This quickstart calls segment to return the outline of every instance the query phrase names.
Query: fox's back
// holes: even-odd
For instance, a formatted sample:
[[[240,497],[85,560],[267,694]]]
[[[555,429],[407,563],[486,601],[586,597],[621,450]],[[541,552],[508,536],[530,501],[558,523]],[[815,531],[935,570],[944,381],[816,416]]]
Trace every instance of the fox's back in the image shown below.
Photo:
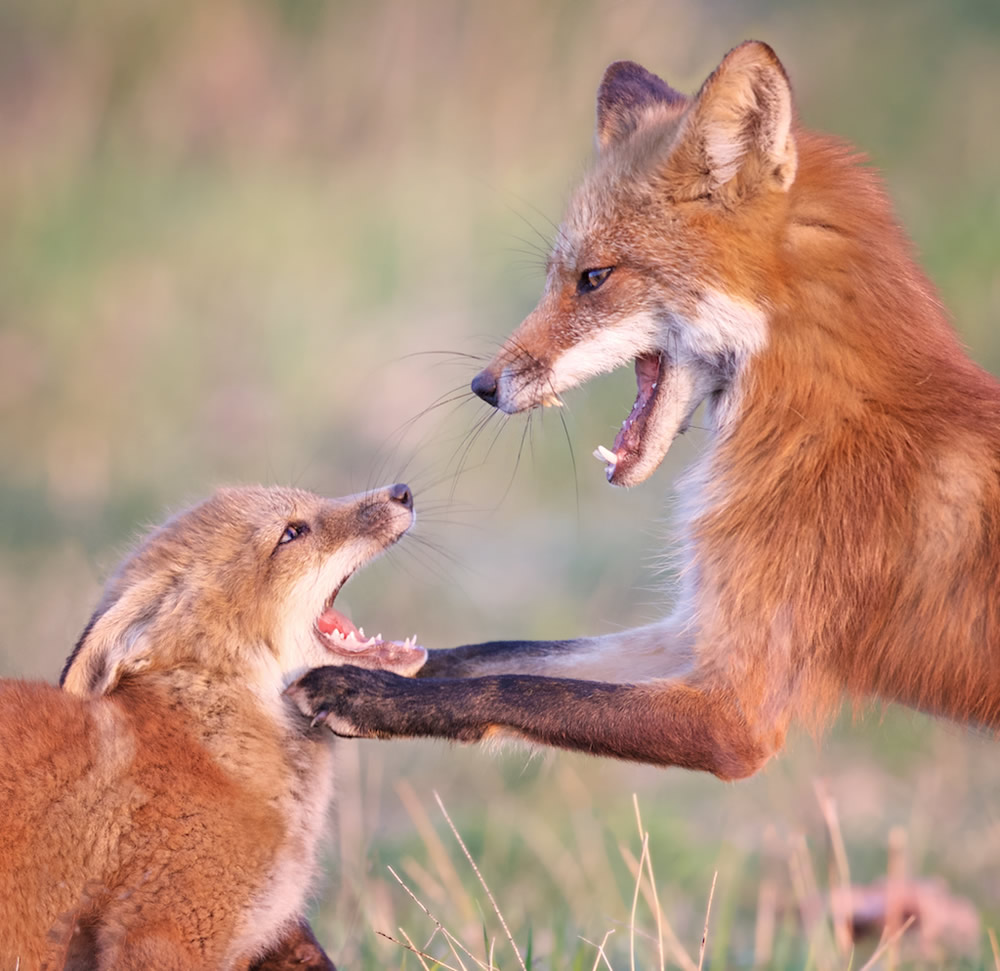
[[[113,698],[81,699],[44,683],[0,682],[0,814],[5,821],[0,834],[0,897],[5,903],[0,939],[0,963],[20,957],[23,966],[32,966],[21,947],[100,911],[103,927],[124,930],[136,925],[146,897],[176,912],[180,924],[190,918],[189,900],[205,901],[205,928],[183,927],[184,934],[227,939],[237,925],[246,900],[261,886],[284,832],[278,812],[254,797],[216,762],[196,735],[196,730],[160,690],[125,685]],[[123,885],[132,889],[126,894],[114,891]]]

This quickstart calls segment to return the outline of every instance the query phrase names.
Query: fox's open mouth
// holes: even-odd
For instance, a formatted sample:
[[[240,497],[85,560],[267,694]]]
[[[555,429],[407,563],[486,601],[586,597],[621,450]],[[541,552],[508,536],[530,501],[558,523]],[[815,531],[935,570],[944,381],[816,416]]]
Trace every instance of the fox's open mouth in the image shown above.
[[[666,356],[660,352],[635,357],[635,370],[637,385],[637,395],[630,413],[623,422],[611,450],[601,445],[594,452],[595,457],[606,463],[606,476],[609,482],[618,481],[643,455],[643,435],[649,418],[653,411],[659,390],[662,385],[667,363]]]
[[[400,642],[383,640],[381,633],[369,637],[344,614],[334,608],[333,603],[343,584],[341,582],[327,600],[322,611],[315,621],[315,634],[326,650],[341,659],[341,663],[350,663],[366,667],[393,670],[404,673],[403,669],[411,670],[420,667],[426,656],[426,649],[416,644],[416,634]]]

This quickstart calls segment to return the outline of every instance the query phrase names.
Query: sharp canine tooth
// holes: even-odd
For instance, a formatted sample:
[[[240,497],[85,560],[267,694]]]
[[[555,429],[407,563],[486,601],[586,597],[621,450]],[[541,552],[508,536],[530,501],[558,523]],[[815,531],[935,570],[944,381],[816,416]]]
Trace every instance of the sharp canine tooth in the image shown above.
[[[564,404],[558,396],[553,393],[547,393],[541,398],[541,403],[546,407],[563,407]]]
[[[359,634],[363,639],[364,635],[364,631],[363,627],[359,627],[358,630]]]
[[[605,446],[601,445],[593,452],[594,456],[600,460],[605,462],[613,468],[617,464],[618,458],[616,454]]]

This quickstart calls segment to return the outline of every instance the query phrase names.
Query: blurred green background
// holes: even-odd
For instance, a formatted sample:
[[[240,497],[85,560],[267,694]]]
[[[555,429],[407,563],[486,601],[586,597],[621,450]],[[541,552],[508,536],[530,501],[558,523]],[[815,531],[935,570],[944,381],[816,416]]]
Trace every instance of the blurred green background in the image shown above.
[[[608,488],[590,450],[610,438],[634,397],[633,376],[622,371],[569,394],[566,414],[491,419],[474,442],[467,437],[490,411],[459,393],[493,347],[530,310],[541,287],[545,241],[591,151],[593,99],[604,66],[618,57],[637,59],[682,90],[695,90],[729,47],[750,36],[769,41],[789,69],[803,121],[855,141],[884,173],[899,213],[974,358],[1000,371],[1000,178],[1000,5],[994,0],[817,3],[650,0],[477,3],[441,0],[195,2],[2,0],[0,25],[0,674],[55,678],[107,575],[138,530],[225,482],[287,482],[335,495],[405,478],[414,487],[420,521],[414,534],[341,596],[357,623],[438,646],[499,637],[563,637],[633,626],[664,612],[663,576],[657,574],[673,477],[702,444],[692,430],[650,482],[628,494]],[[706,959],[715,965],[842,966],[823,920],[829,839],[813,786],[821,778],[836,803],[852,872],[860,882],[885,874],[890,831],[911,874],[942,877],[984,922],[967,961],[993,963],[984,929],[1000,922],[1000,772],[995,744],[903,711],[844,721],[822,747],[803,737],[756,779],[733,786],[687,774],[514,749],[498,754],[428,743],[343,743],[340,798],[314,924],[344,968],[420,965],[375,930],[424,943],[434,929],[385,869],[390,863],[437,916],[481,955],[495,934],[500,967],[518,966],[431,795],[439,792],[534,967],[592,967],[608,929],[608,963],[628,967],[632,885],[626,856],[640,856],[631,795],[638,792],[664,916],[696,960],[712,873],[719,871]],[[654,916],[640,904],[637,967],[657,964]],[[802,883],[806,858],[815,870],[816,895]],[[768,911],[777,929],[761,944]]]

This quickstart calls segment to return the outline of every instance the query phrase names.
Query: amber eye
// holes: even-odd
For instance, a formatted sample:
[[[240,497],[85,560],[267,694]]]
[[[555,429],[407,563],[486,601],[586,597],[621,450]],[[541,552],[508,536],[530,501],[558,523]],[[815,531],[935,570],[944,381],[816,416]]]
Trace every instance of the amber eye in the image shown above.
[[[304,523],[289,523],[278,542],[279,546],[290,542],[308,533],[309,529],[308,525]]]
[[[614,267],[605,267],[586,270],[582,272],[578,283],[577,290],[578,294],[590,293],[596,290],[606,281],[613,271]]]

